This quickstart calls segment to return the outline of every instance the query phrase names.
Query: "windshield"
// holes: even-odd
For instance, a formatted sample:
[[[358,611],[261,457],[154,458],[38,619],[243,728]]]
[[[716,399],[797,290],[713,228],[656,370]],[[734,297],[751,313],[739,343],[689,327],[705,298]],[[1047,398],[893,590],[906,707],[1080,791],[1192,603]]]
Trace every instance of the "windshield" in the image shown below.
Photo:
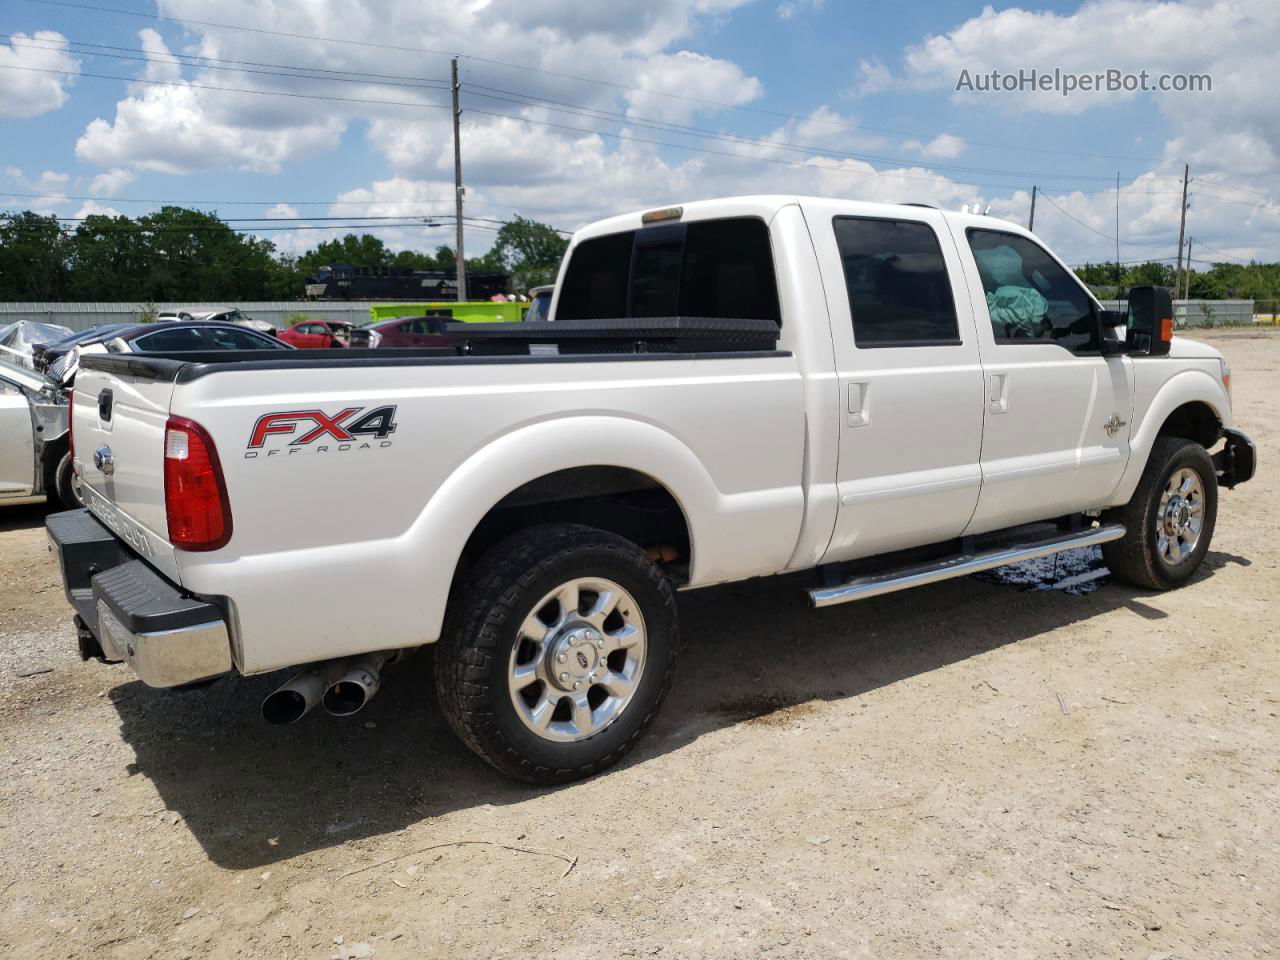
[[[117,332],[127,328],[133,324],[120,323],[104,325],[77,332],[56,342],[53,346],[69,346],[97,338],[110,336]]]
[[[546,321],[549,316],[549,312],[552,296],[550,292],[538,293],[533,299],[525,317],[525,322],[535,322]]]

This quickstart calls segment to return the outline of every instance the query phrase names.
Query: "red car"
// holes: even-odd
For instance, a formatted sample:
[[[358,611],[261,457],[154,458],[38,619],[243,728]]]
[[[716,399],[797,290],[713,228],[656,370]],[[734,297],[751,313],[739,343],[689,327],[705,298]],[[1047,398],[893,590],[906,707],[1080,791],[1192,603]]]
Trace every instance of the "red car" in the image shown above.
[[[295,324],[278,335],[278,339],[297,348],[346,348],[350,346],[353,324],[342,321],[309,319]]]
[[[449,342],[444,334],[444,325],[452,320],[452,316],[445,314],[397,318],[359,328],[352,333],[351,344],[355,347],[384,348],[412,348],[448,346]]]

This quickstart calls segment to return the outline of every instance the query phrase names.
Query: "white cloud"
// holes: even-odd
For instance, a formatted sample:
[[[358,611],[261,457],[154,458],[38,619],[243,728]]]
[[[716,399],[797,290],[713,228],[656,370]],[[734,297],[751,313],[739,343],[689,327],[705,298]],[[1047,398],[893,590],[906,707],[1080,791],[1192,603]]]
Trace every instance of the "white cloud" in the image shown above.
[[[133,182],[136,176],[133,172],[122,168],[115,168],[91,178],[88,191],[95,196],[113,196],[126,186]]]
[[[121,216],[120,211],[108,205],[101,204],[94,200],[89,200],[84,202],[73,216],[75,219],[84,218],[95,215],[114,217]]]
[[[736,64],[689,51],[680,51],[673,54],[654,54],[635,72],[632,82],[645,92],[628,91],[625,95],[628,102],[628,117],[655,118],[670,122],[689,123],[698,112],[707,112],[706,101],[739,105],[756,99],[764,92],[757,78],[746,76]]]
[[[776,9],[776,14],[780,19],[788,20],[808,10],[816,11],[822,9],[825,0],[783,0]]]
[[[319,115],[290,121],[276,106],[244,105],[243,98],[233,93],[199,89],[183,82],[177,65],[148,62],[143,79],[165,78],[172,86],[132,84],[128,97],[118,102],[114,122],[99,118],[91,121],[75,145],[77,158],[101,166],[181,174],[204,170],[237,169],[265,173],[279,173],[285,162],[302,152],[318,152],[333,149],[346,123],[343,118]],[[144,51],[156,57],[170,52],[156,31],[144,30],[140,34]]]
[[[1091,0],[1066,13],[1009,8],[998,11],[990,7],[945,33],[930,36],[906,49],[898,76],[880,64],[860,64],[856,93],[898,88],[944,91],[959,107],[1002,111],[1011,117],[1028,112],[1073,116],[1142,99],[1161,114],[1169,130],[1161,151],[1163,158],[1121,190],[1121,259],[1175,255],[1182,164],[1189,161],[1194,179],[1188,231],[1214,245],[1214,238],[1243,237],[1228,252],[1274,259],[1280,244],[1280,221],[1275,198],[1280,197],[1280,111],[1275,108],[1273,69],[1275,38],[1280,35],[1280,5],[1271,0],[1167,0],[1158,4],[1135,0]],[[955,92],[962,69],[974,77],[996,70],[1007,75],[1034,68],[1084,74],[1114,69],[1129,73],[1211,75],[1213,91],[1200,93],[1075,92],[1067,98],[1056,92]],[[1050,192],[1049,196],[1090,227],[1082,227],[1047,204],[1037,205],[1037,225],[1067,257],[1114,258],[1114,245],[1104,237],[1115,232],[1115,192]],[[926,159],[947,160],[946,145],[936,139],[928,145],[910,144]],[[1029,196],[1020,192],[994,202],[1017,207],[1024,221]],[[1087,151],[1101,148],[1086,138],[1068,148]]]
[[[875,94],[891,88],[894,82],[891,71],[878,59],[874,58],[870,60],[860,59],[854,82],[845,95],[853,98]]]
[[[65,73],[75,74],[79,72],[79,61],[68,52],[66,37],[54,31],[37,31],[34,35],[14,34],[9,44],[0,44],[0,94],[0,116],[31,117],[58,109],[68,100],[70,87],[76,78]],[[41,71],[66,71],[61,73]]]
[[[938,135],[927,143],[922,143],[917,140],[910,140],[903,143],[904,149],[917,152],[923,157],[927,159],[941,160],[952,159],[962,154],[967,146],[964,140],[951,134],[944,133]]]

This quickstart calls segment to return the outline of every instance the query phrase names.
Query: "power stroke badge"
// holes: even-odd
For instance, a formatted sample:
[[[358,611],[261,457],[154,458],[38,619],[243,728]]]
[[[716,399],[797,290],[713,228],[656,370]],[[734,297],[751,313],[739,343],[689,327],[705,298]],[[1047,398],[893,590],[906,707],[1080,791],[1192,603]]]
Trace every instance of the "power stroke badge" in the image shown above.
[[[244,456],[248,460],[262,456],[290,456],[305,453],[326,454],[385,448],[391,446],[390,436],[397,430],[395,404],[370,408],[355,406],[347,407],[331,414],[319,409],[309,409],[271,412],[259,416],[252,429]]]

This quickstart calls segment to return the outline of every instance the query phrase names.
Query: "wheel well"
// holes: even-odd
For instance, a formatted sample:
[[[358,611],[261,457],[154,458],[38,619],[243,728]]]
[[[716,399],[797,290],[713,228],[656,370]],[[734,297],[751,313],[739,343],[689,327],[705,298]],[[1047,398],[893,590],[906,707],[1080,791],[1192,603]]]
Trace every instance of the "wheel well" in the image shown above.
[[[63,456],[69,449],[69,436],[65,434],[44,445],[42,453],[42,466],[43,492],[54,496],[57,488],[56,481],[58,467]]]
[[[1195,441],[1206,449],[1211,449],[1221,436],[1222,426],[1217,416],[1209,405],[1199,400],[1181,405],[1171,412],[1159,429],[1158,436],[1170,436],[1183,438]]]
[[[577,522],[615,533],[639,545],[677,580],[685,580],[692,551],[687,519],[675,497],[656,480],[639,471],[611,466],[592,466],[555,471],[519,486],[491,508],[472,533],[465,546],[457,570],[462,572],[489,547],[515,532],[536,523]]]

